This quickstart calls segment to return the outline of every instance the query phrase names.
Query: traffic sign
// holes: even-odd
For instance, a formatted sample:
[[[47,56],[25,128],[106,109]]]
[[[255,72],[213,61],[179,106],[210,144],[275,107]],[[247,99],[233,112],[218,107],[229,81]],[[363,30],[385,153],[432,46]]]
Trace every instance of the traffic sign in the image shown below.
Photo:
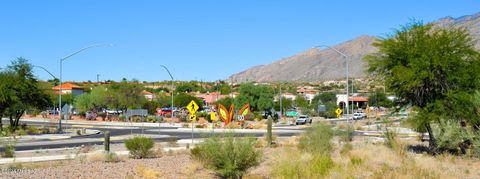
[[[216,108],[213,104],[212,106],[210,106],[211,111],[214,112]]]
[[[340,118],[343,111],[339,108],[337,108],[335,112],[337,114],[337,118]]]
[[[239,121],[244,121],[244,116],[240,115],[237,116],[237,117]]]
[[[161,114],[162,113],[162,109],[160,108],[156,108],[156,110],[157,114]]]
[[[199,108],[199,107],[195,102],[193,99],[187,106],[187,108],[191,114],[194,114]]]
[[[191,122],[192,121],[196,121],[196,115],[194,114],[190,114],[189,118]]]
[[[215,114],[216,113],[212,111],[211,113],[210,111],[210,118],[212,121],[216,121],[217,119]]]

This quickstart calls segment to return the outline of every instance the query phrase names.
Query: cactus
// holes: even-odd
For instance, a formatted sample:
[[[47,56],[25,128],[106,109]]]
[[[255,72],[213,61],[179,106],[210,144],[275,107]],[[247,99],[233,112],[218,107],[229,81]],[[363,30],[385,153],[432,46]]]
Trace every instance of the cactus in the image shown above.
[[[104,144],[105,150],[106,152],[110,152],[110,131],[105,131],[104,136]]]
[[[267,134],[267,138],[268,146],[271,147],[272,143],[272,118],[273,117],[269,116],[268,117],[267,121],[268,119]]]

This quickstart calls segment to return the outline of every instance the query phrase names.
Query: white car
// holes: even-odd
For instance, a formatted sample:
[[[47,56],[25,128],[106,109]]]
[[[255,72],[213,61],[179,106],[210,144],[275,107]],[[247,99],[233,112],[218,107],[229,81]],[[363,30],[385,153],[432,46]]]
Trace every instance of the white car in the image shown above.
[[[356,120],[362,119],[364,116],[363,114],[359,113],[354,113],[353,115],[353,119]]]
[[[305,124],[310,123],[310,124],[312,123],[312,119],[310,118],[308,118],[310,117],[306,115],[302,115],[298,117],[296,121],[296,125]]]

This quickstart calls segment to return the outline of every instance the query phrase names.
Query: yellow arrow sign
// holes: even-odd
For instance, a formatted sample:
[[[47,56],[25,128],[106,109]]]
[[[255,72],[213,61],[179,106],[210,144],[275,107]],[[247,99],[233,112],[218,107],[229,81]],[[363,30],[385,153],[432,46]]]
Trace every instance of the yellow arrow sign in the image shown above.
[[[196,121],[196,115],[195,114],[191,114],[189,118],[191,122],[192,121]]]
[[[187,106],[187,108],[191,114],[194,114],[199,108],[199,107],[193,99]]]

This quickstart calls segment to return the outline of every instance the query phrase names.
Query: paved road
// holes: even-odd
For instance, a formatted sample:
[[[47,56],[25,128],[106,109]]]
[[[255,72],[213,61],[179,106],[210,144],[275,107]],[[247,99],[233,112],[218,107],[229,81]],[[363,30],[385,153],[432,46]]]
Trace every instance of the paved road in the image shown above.
[[[29,142],[23,141],[17,143],[16,148],[17,151],[27,150],[60,148],[73,147],[78,147],[84,145],[102,145],[104,136],[103,132],[108,130],[111,134],[111,144],[123,143],[128,136],[139,134],[147,135],[153,138],[158,142],[164,142],[182,139],[189,139],[192,137],[192,133],[191,129],[175,127],[154,127],[150,126],[138,127],[133,127],[117,125],[117,126],[97,124],[92,123],[88,125],[82,124],[72,124],[64,123],[63,128],[83,128],[101,131],[101,133],[87,136],[75,136],[69,139],[49,140],[42,140]],[[290,136],[297,135],[303,131],[303,129],[293,129],[286,126],[282,126],[274,129],[274,133],[279,136]],[[222,134],[221,130],[214,130],[217,131],[213,134],[210,129],[194,129],[194,138],[204,138]],[[240,130],[235,133],[241,136],[254,136],[259,137],[264,136],[265,132],[264,130]],[[28,121],[22,121],[28,125],[43,126],[50,125],[49,123]],[[2,150],[2,146],[0,146],[0,150]]]

